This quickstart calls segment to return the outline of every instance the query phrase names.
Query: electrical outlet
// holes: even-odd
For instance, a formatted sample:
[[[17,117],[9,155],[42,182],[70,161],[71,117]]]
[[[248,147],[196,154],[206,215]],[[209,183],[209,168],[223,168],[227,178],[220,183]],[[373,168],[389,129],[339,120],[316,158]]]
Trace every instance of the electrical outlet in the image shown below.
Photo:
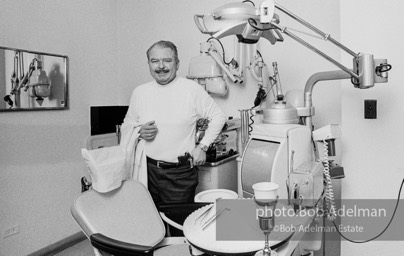
[[[377,117],[377,100],[365,100],[364,103],[364,115],[365,119],[376,119]]]
[[[2,231],[2,236],[3,238],[7,238],[8,237],[19,233],[20,231],[20,226],[21,225],[17,224]]]

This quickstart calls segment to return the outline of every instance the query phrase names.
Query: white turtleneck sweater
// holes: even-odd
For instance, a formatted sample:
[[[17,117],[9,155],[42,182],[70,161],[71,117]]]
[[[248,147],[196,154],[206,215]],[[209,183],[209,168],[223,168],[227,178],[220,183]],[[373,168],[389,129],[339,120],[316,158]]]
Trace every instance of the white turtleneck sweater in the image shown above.
[[[176,77],[172,82],[166,85],[161,85],[154,81],[143,84],[135,88],[132,94],[128,111],[123,124],[143,124],[154,120],[159,131],[153,141],[146,141],[144,148],[146,155],[154,159],[170,162],[178,162],[177,157],[187,152],[191,152],[195,147],[195,141],[196,123],[199,118],[208,118],[210,121],[204,137],[201,142],[204,145],[210,145],[216,138],[222,129],[226,121],[226,117],[210,96],[200,85],[193,81],[180,77]]]

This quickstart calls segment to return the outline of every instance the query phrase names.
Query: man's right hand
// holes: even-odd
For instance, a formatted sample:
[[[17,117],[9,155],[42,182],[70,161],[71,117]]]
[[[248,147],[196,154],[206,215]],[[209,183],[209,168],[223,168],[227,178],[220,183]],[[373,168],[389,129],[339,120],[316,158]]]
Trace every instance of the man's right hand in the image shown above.
[[[158,129],[156,125],[155,126],[155,121],[153,120],[142,125],[139,131],[139,137],[147,141],[150,141],[154,139],[158,132]]]

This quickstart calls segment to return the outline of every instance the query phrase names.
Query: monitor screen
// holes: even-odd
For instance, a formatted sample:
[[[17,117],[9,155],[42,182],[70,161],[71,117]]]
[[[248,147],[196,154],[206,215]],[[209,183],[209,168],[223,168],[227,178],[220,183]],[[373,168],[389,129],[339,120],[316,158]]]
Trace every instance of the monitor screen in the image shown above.
[[[254,192],[252,188],[252,185],[259,182],[271,181],[272,168],[273,166],[275,157],[279,147],[281,143],[271,141],[256,139],[251,139],[247,146],[243,157],[243,161],[241,169],[241,178],[243,191],[250,193],[252,195],[254,195]]]
[[[91,106],[90,109],[91,131],[91,135],[96,135],[116,132],[116,125],[121,125],[128,110],[128,106]]]

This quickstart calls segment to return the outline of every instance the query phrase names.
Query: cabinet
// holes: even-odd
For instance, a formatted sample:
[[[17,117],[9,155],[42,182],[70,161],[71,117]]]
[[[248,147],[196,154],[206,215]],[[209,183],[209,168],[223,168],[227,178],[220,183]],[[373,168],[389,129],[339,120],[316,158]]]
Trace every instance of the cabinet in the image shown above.
[[[228,189],[233,191],[237,193],[237,179],[238,181],[237,172],[237,163],[236,158],[239,157],[239,153],[217,162],[207,163],[201,166],[198,166],[199,170],[199,184],[196,190],[196,194],[202,191],[210,189]]]

